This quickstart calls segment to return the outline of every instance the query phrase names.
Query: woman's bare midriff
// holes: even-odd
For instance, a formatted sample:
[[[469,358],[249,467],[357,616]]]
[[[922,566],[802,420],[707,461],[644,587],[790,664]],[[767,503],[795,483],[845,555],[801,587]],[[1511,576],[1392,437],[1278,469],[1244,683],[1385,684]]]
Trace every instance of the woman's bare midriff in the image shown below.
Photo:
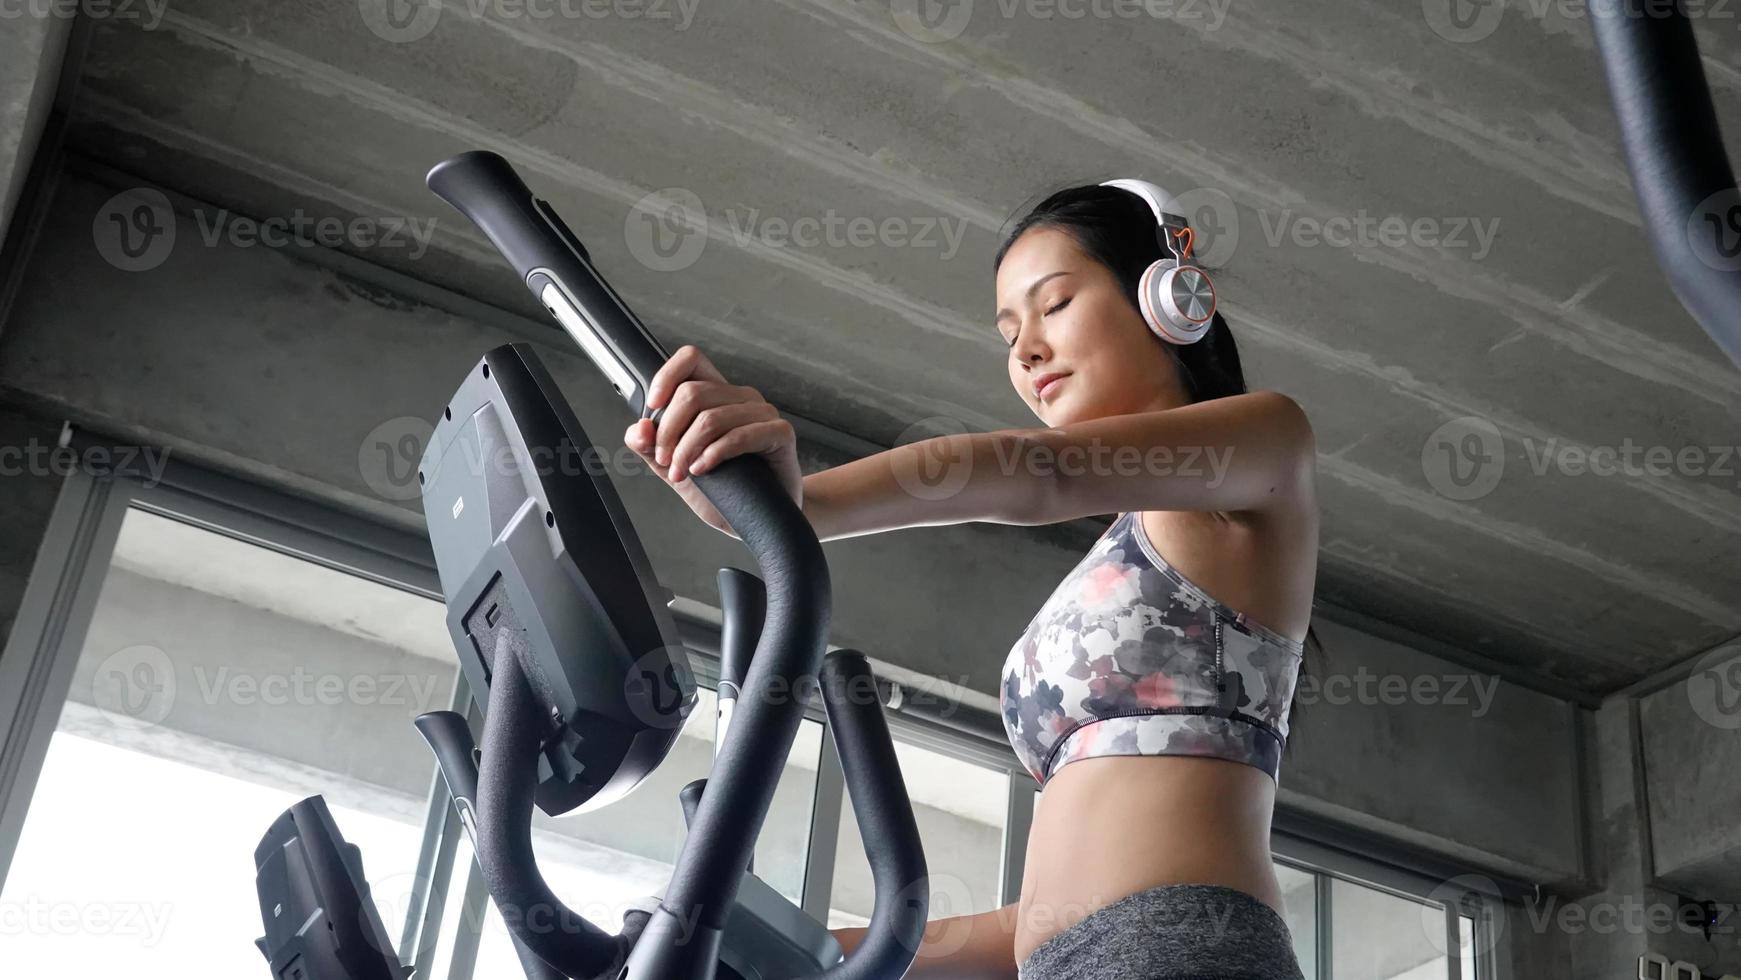
[[[1120,898],[1160,885],[1194,883],[1222,885],[1247,892],[1282,913],[1282,901],[1268,846],[1276,783],[1266,773],[1249,765],[1217,759],[1169,756],[1109,756],[1080,759],[1058,770],[1045,787],[1028,840],[1014,940],[1015,962],[1021,963],[1046,940]]]

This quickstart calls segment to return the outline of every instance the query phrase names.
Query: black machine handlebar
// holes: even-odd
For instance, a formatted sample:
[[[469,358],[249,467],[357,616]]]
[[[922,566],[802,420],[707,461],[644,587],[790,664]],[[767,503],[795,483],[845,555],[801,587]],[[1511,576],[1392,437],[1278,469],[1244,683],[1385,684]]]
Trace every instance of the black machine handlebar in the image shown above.
[[[777,785],[781,767],[802,718],[802,701],[787,694],[798,679],[822,673],[823,694],[876,886],[875,905],[867,941],[820,977],[898,979],[912,962],[925,924],[929,888],[918,833],[910,808],[883,801],[907,798],[879,704],[848,705],[830,689],[870,670],[863,658],[823,657],[831,607],[829,571],[814,530],[761,456],[738,456],[692,479],[748,547],[766,585],[767,613],[735,713],[663,899],[638,934],[618,976],[634,980],[683,980],[714,977],[722,930]],[[429,188],[477,224],[561,325],[571,334],[637,414],[649,418],[645,392],[669,356],[593,267],[586,249],[548,204],[536,198],[507,161],[495,153],[474,150],[440,163],[428,175]],[[527,680],[511,657],[498,657],[485,719],[478,793],[478,859],[498,904],[548,910],[561,927],[531,928],[520,915],[503,917],[535,954],[572,977],[594,976],[620,952],[621,937],[608,935],[556,901],[530,860],[529,824],[536,782],[538,718],[528,718]]]
[[[479,226],[542,304],[572,336],[639,416],[658,419],[660,413],[647,414],[645,399],[650,380],[670,356],[591,265],[590,253],[545,200],[537,199],[508,162],[499,155],[488,151],[466,152],[436,165],[426,177],[430,189]]]
[[[1717,344],[1737,365],[1741,365],[1741,252],[1730,244],[1741,230],[1741,198],[1722,142],[1692,26],[1678,2],[1671,11],[1643,11],[1633,3],[1591,4],[1593,25],[1644,223],[1656,256],[1678,298]]]
[[[473,755],[474,743],[464,716],[452,711],[433,711],[418,716],[414,722],[435,756],[461,822],[476,850],[478,843],[476,812],[478,769]],[[511,937],[518,957],[528,980],[566,980],[563,976],[539,957],[517,935]]]

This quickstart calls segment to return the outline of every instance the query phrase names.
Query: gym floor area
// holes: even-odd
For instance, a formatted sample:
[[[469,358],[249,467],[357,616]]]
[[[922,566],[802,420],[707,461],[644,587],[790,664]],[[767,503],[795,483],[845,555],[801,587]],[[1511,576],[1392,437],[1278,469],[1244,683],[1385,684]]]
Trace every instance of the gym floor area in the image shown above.
[[[1168,188],[1193,226],[1253,388],[1286,392],[1312,420],[1321,526],[1310,646],[1277,787],[1271,846],[1294,952],[1307,980],[1690,980],[1741,976],[1741,373],[1683,305],[1652,255],[1585,3],[1487,0],[334,0],[0,0],[0,977],[268,978],[253,853],[278,814],[317,793],[355,846],[394,955],[421,980],[517,979],[522,963],[413,717],[472,704],[424,514],[419,468],[450,396],[488,350],[533,348],[602,452],[694,669],[696,704],[660,767],[612,806],[532,821],[543,876],[574,910],[608,929],[673,876],[687,833],[678,792],[712,766],[723,647],[719,569],[750,566],[742,543],[705,525],[622,445],[635,416],[481,232],[424,185],[430,167],[469,149],[499,152],[575,231],[598,268],[668,350],[696,344],[732,382],[757,388],[793,425],[805,475],[937,436],[1034,427],[994,321],[994,252],[1013,215],[1064,185],[1135,174]],[[826,541],[833,599],[827,642],[868,656],[930,873],[930,918],[994,911],[1018,900],[1039,791],[1006,732],[999,665],[1025,625],[1109,525],[1098,516],[1039,526],[973,521]],[[754,849],[755,875],[828,929],[870,924],[877,891],[823,703],[808,698]],[[1686,4],[1723,132],[1741,133],[1741,12]],[[1716,236],[1741,256],[1741,204]]]

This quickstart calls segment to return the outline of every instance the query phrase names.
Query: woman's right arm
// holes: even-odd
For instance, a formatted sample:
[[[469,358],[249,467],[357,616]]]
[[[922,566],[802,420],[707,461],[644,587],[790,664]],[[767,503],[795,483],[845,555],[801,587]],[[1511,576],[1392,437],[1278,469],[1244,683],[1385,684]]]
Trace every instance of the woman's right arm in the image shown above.
[[[820,540],[826,541],[912,527],[981,522],[1024,525],[1036,522],[1044,502],[1037,499],[1035,479],[1002,479],[1025,467],[1033,445],[1020,429],[938,436],[885,450],[803,477],[802,508]]]
[[[936,919],[928,922],[912,966],[903,977],[915,980],[1016,980],[1017,965],[1014,959],[1014,930],[1018,903],[1011,904],[985,913]],[[831,930],[847,955],[862,942],[866,932],[864,926]]]
[[[800,475],[794,429],[754,388],[729,384],[699,349],[687,344],[671,356],[648,386],[646,406],[666,410],[659,423],[639,418],[624,432],[624,440],[708,525],[739,538],[690,478],[738,455],[755,454],[765,459],[823,541],[909,527],[974,522],[1036,524],[1050,511],[1043,499],[1057,481],[1033,469],[1028,456],[1040,445],[1036,430],[1007,430],[944,435],[900,446],[807,476]]]

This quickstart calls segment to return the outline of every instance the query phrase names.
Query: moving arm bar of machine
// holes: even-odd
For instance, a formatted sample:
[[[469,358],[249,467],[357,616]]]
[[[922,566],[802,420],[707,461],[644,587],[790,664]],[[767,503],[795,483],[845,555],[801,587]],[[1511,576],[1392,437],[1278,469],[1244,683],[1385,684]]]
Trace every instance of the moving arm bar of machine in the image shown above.
[[[1681,302],[1732,361],[1741,366],[1741,251],[1725,247],[1741,229],[1741,197],[1722,141],[1691,24],[1677,1],[1671,14],[1639,10],[1636,3],[1620,1],[1591,4],[1593,26],[1646,229],[1658,260]]]

